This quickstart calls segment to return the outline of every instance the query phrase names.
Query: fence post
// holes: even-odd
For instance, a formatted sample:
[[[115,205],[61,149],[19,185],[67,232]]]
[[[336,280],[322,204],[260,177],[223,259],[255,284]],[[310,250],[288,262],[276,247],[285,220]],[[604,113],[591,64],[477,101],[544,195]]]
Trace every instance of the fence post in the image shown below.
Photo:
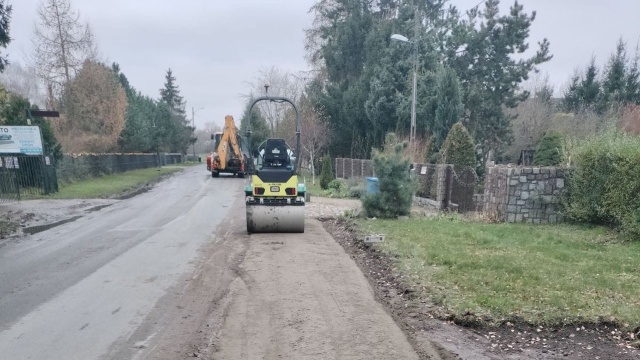
[[[45,156],[43,151],[43,154],[39,156],[41,160],[40,163],[41,168],[41,172],[43,176],[43,180],[44,194],[46,195],[50,194],[49,175],[47,168]]]
[[[349,178],[353,178],[354,176],[354,159],[351,159],[351,173]]]
[[[343,178],[346,178],[346,167],[345,165],[346,161],[347,160],[343,159],[342,166],[342,172]]]
[[[446,165],[445,172],[446,173],[445,178],[446,184],[445,188],[444,203],[444,209],[448,209],[450,208],[452,192],[453,182],[453,170],[454,172],[453,165],[448,164],[450,165]]]

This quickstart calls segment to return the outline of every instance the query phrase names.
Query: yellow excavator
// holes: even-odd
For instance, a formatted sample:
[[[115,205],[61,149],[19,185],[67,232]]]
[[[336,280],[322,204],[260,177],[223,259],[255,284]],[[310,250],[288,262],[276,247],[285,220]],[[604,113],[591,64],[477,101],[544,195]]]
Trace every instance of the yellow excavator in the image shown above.
[[[211,171],[212,177],[219,177],[221,173],[230,173],[241,178],[246,174],[245,166],[247,165],[247,157],[243,150],[242,138],[238,134],[233,117],[230,115],[225,116],[225,125],[222,132],[212,135],[212,140],[214,140],[214,151],[211,155],[207,157],[207,168]]]

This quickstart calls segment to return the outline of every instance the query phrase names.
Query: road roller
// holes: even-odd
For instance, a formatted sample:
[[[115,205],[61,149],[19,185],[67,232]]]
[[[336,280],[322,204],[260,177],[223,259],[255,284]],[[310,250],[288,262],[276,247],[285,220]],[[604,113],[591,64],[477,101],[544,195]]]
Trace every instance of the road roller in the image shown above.
[[[246,224],[248,233],[304,233],[304,216],[306,187],[305,183],[299,181],[298,168],[300,141],[300,122],[298,110],[293,102],[286,98],[265,96],[258,98],[252,102],[248,113],[249,117],[246,134],[248,141],[251,136],[251,121],[250,116],[253,106],[260,101],[267,101],[281,103],[289,103],[293,108],[295,113],[296,141],[296,148],[292,149],[283,139],[271,138],[263,142],[258,148],[254,169],[245,187],[246,205]],[[250,161],[254,161],[253,154]]]

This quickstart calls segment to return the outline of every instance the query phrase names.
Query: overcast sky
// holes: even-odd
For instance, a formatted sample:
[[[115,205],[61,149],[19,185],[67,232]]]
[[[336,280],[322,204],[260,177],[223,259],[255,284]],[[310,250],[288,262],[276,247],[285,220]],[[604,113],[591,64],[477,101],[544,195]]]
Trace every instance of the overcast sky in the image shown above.
[[[222,125],[225,114],[231,114],[239,120],[243,106],[242,94],[249,92],[245,81],[252,79],[260,69],[275,65],[286,71],[299,71],[308,69],[304,56],[304,29],[311,25],[312,15],[307,12],[316,0],[109,0],[72,0],[73,7],[80,12],[82,19],[90,23],[98,40],[100,52],[107,62],[118,62],[133,86],[147,95],[156,97],[163,84],[166,68],[172,68],[190,113],[192,107],[204,109],[196,113],[196,127],[212,120]],[[640,11],[640,0],[520,0],[527,11],[537,10],[537,17],[531,28],[530,45],[535,48],[536,42],[546,37],[551,43],[552,60],[541,67],[541,71],[549,74],[551,82],[558,88],[562,88],[577,66],[584,67],[593,54],[602,65],[614,49],[617,40],[621,35],[627,41],[631,52],[640,38],[640,26],[636,18]],[[31,41],[36,9],[41,0],[7,0],[14,7],[11,25],[12,43],[8,46],[9,59],[13,62],[24,62],[25,55],[32,51]],[[451,0],[459,9],[466,10],[477,4],[481,0]],[[502,0],[501,5],[505,12],[514,1]]]

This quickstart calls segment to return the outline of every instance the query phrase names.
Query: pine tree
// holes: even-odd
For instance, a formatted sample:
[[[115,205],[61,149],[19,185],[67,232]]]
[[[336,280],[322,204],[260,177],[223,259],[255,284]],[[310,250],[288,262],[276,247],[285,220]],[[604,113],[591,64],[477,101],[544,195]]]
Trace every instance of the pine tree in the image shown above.
[[[542,138],[539,143],[534,156],[534,165],[539,166],[556,166],[560,164],[561,160],[562,136],[559,132],[551,131]]]
[[[640,71],[639,66],[640,54],[636,48],[636,53],[632,60],[631,58],[627,67],[628,70],[625,79],[625,102],[628,103],[640,104]]]
[[[153,129],[153,115],[156,106],[152,99],[144,96],[131,86],[126,76],[122,73],[119,65],[115,62],[112,66],[112,70],[125,91],[128,104],[126,114],[125,126],[121,133],[118,142],[121,150],[127,152],[149,152],[155,150],[155,143],[152,135]]]
[[[576,73],[571,77],[570,83],[564,94],[562,101],[562,107],[564,111],[571,112],[577,112],[579,108],[580,102],[579,94],[578,93],[580,77],[576,69]]]
[[[397,137],[393,134],[389,134],[386,138],[384,151],[374,151],[373,159],[375,172],[378,178],[379,190],[378,194],[369,194],[362,198],[363,208],[367,217],[388,218],[394,218],[409,215],[413,197],[414,185],[410,178],[409,171],[409,161],[403,155],[404,150],[408,144],[404,142],[398,144]]]
[[[185,104],[183,98],[180,94],[179,87],[175,84],[176,80],[171,69],[169,68],[166,73],[165,78],[164,88],[160,90],[161,100],[168,104],[174,113],[175,114],[184,118],[186,113],[185,110]]]
[[[475,144],[473,139],[466,128],[462,123],[458,122],[452,126],[442,147],[441,155],[444,163],[454,165],[454,169],[459,172],[468,167],[475,168],[476,162],[476,155]]]
[[[586,70],[583,78],[580,83],[578,90],[579,103],[578,110],[586,108],[593,110],[601,109],[598,104],[601,99],[601,90],[599,81],[597,79],[598,73],[598,69],[595,61],[595,57],[592,57],[589,65]]]
[[[325,156],[323,160],[320,180],[320,184],[321,188],[325,190],[328,189],[329,183],[331,183],[334,179],[334,177],[332,169],[331,159],[329,156]]]
[[[436,104],[435,119],[433,129],[433,133],[435,141],[435,146],[439,149],[444,142],[451,127],[460,120],[464,109],[462,102],[462,96],[459,81],[454,70],[447,68],[443,68],[438,74]]]
[[[529,93],[518,89],[520,83],[528,78],[529,74],[536,69],[538,65],[550,60],[549,43],[546,39],[538,43],[538,48],[532,56],[522,59],[520,54],[528,50],[528,36],[530,27],[536,16],[535,12],[529,14],[524,11],[524,6],[517,2],[512,7],[507,15],[499,15],[499,0],[487,0],[484,4],[484,9],[475,8],[468,12],[469,19],[460,23],[463,30],[456,31],[452,39],[446,39],[455,47],[464,47],[464,51],[458,52],[452,49],[447,62],[452,64],[464,86],[465,121],[472,135],[481,146],[480,150],[486,155],[491,149],[498,150],[512,139],[510,117],[505,113],[504,108],[512,108],[529,97]]]
[[[265,118],[257,106],[254,106],[251,115],[251,137],[249,146],[251,151],[254,156],[257,156],[258,147],[270,136],[270,128]],[[253,101],[251,98],[247,103],[240,123],[240,135],[245,137],[248,122],[249,120],[249,107]]]
[[[12,11],[12,6],[7,4],[6,4],[5,0],[0,0],[0,47],[5,48],[11,42],[10,31],[10,23]],[[0,73],[3,72],[8,62],[6,55],[4,56],[0,56]]]
[[[620,103],[624,101],[625,83],[625,76],[627,59],[626,54],[626,45],[622,39],[619,39],[615,53],[611,55],[607,66],[604,73],[602,88],[603,95],[602,99],[603,103],[603,108],[609,107],[614,103]]]
[[[176,152],[186,153],[187,148],[192,139],[191,135],[193,130],[190,126],[189,122],[186,118],[185,103],[176,84],[176,80],[171,69],[168,69],[165,78],[164,88],[160,90],[161,98],[161,102],[167,105],[169,112],[169,118],[161,122],[165,124],[165,138],[169,148],[169,151]]]

